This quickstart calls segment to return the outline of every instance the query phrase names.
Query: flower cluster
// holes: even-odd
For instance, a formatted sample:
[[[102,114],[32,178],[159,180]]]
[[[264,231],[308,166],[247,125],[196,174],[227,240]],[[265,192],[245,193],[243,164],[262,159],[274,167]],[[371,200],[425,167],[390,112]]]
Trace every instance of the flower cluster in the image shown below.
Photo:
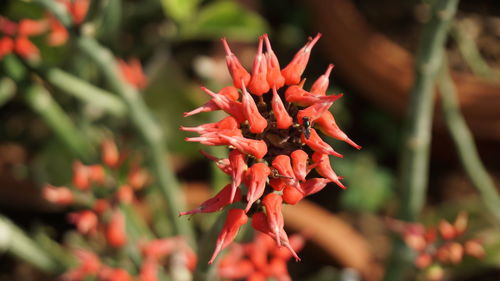
[[[72,187],[46,185],[42,191],[44,198],[50,202],[60,206],[70,206],[76,210],[68,214],[69,221],[74,224],[78,233],[87,240],[92,249],[76,248],[73,253],[78,262],[77,266],[64,273],[62,280],[74,281],[87,280],[90,276],[102,281],[134,280],[145,281],[156,281],[160,279],[160,273],[165,265],[171,265],[172,272],[182,269],[193,271],[196,265],[197,257],[184,239],[180,237],[155,238],[145,234],[131,236],[132,232],[148,233],[150,230],[139,230],[131,216],[144,212],[145,208],[141,195],[141,191],[148,186],[150,181],[148,173],[140,166],[137,157],[132,157],[119,151],[115,143],[109,139],[102,142],[101,151],[102,164],[86,165],[78,161],[73,162],[73,170]],[[120,252],[127,249],[135,251],[134,261],[141,266],[134,269],[128,261],[109,264],[104,263],[110,260],[121,261]],[[130,272],[139,272],[136,280]],[[147,228],[147,224],[141,222],[142,228]]]
[[[218,211],[233,203],[242,201],[247,206],[243,209],[235,208],[230,209],[224,226],[217,240],[215,251],[209,263],[212,263],[219,252],[233,241],[240,227],[251,217],[253,228],[270,236],[278,246],[286,246],[298,261],[299,259],[295,253],[284,230],[284,222],[281,211],[282,203],[295,204],[305,197],[321,190],[330,182],[345,188],[331,166],[329,156],[343,157],[322,139],[316,129],[331,137],[345,142],[358,149],[362,148],[348,138],[337,125],[329,109],[343,94],[333,95],[326,94],[333,65],[329,65],[325,73],[315,81],[309,91],[303,88],[305,81],[301,77],[306,67],[312,49],[322,35],[318,35],[307,42],[297,53],[289,64],[282,70],[266,34],[260,37],[251,75],[242,65],[232,52],[226,40],[222,39],[226,54],[226,62],[234,84],[226,87],[216,93],[204,87],[200,88],[212,98],[200,107],[185,113],[185,116],[218,110],[226,112],[230,115],[218,122],[206,124],[195,127],[180,127],[185,131],[196,132],[200,136],[185,138],[191,142],[199,142],[206,145],[226,145],[231,149],[227,159],[220,159],[202,152],[208,158],[214,160],[219,168],[232,177],[232,182],[224,187],[220,192],[196,209],[179,214],[183,215]],[[313,168],[321,177],[307,176]],[[241,183],[247,188],[242,189]]]
[[[0,16],[0,59],[9,54],[14,53],[26,59],[33,60],[37,60],[40,55],[39,49],[28,37],[43,35],[47,33],[46,41],[49,46],[58,46],[63,44],[67,41],[69,34],[63,25],[51,14],[46,14],[45,18],[37,19],[23,19],[18,22],[15,22]],[[89,0],[58,0],[67,10],[71,16],[74,24],[79,25],[85,19],[89,5]]]
[[[221,278],[233,280],[238,280],[243,279],[255,281],[264,281],[270,278],[280,281],[286,281],[291,280],[287,269],[286,262],[293,256],[290,252],[283,248],[278,247],[270,237],[262,233],[257,233],[251,243],[241,244],[233,244],[227,254],[222,257],[218,265],[218,274]],[[293,249],[297,251],[303,247],[304,239],[298,235],[294,235],[290,237],[290,243]]]
[[[438,281],[444,279],[444,271],[442,265],[459,264],[462,260],[465,254],[475,258],[484,258],[485,252],[480,240],[476,239],[463,240],[462,238],[466,231],[468,223],[468,218],[466,213],[460,213],[453,224],[445,220],[441,220],[437,227],[425,227],[419,223],[406,223],[401,221],[389,220],[388,224],[391,229],[401,234],[406,244],[416,252],[415,266],[426,272],[427,280]]]

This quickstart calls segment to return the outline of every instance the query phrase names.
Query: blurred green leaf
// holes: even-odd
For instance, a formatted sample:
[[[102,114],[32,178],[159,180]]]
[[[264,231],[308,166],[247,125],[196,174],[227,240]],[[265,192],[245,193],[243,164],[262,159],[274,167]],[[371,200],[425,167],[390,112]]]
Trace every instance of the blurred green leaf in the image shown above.
[[[194,15],[199,4],[199,0],[161,0],[161,1],[165,14],[170,17],[177,22],[184,22]]]
[[[374,212],[380,209],[389,197],[391,193],[391,188],[393,181],[393,177],[389,171],[377,165],[373,156],[368,153],[361,153],[351,162],[345,161],[341,161],[337,164],[346,180],[348,187],[342,194],[341,202],[344,207],[352,210]]]
[[[10,100],[14,95],[16,91],[16,86],[13,80],[9,78],[5,77],[0,79],[0,107]]]
[[[46,89],[38,85],[34,85],[27,89],[24,95],[27,104],[37,113],[41,116],[41,117],[67,147],[69,149],[74,153],[84,159],[89,159],[93,154],[95,152],[88,141],[74,124],[72,120],[50,94]]]
[[[4,57],[1,62],[3,63],[3,68],[4,68],[7,75],[8,76],[13,79],[13,80],[18,81],[22,80],[26,75],[26,69],[19,60],[16,56],[11,54]]]
[[[188,22],[181,27],[180,37],[188,38],[207,39],[211,39],[223,37],[228,37],[232,39],[243,41],[255,41],[257,37],[267,32],[268,27],[264,19],[257,14],[244,8],[235,2],[224,1],[220,1],[211,4],[201,9],[193,21]]]

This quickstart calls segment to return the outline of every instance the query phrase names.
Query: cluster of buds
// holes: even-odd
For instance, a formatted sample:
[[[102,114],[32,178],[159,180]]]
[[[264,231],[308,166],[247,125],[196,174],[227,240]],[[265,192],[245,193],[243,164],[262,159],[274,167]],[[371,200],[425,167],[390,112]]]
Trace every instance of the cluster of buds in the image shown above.
[[[164,265],[171,265],[172,268],[185,268],[192,272],[196,266],[197,258],[195,254],[182,237],[172,237],[170,238],[156,239],[143,242],[137,246],[141,253],[142,263],[139,269],[133,271],[139,273],[135,276],[125,269],[121,267],[112,267],[102,262],[98,255],[88,250],[80,249],[73,250],[73,254],[77,261],[77,266],[63,274],[61,280],[68,281],[82,281],[92,277],[100,281],[130,281],[134,280],[143,281],[156,281],[160,280],[159,275],[160,270],[164,270],[164,272],[170,272]]]
[[[114,141],[107,139],[102,142],[101,149],[101,158],[102,164],[86,165],[78,161],[73,163],[73,178],[71,187],[58,187],[47,184],[43,189],[42,194],[48,201],[61,206],[72,206],[79,210],[69,213],[68,218],[70,222],[74,223],[78,232],[89,240],[89,245],[99,246],[92,250],[77,249],[74,254],[78,262],[78,266],[70,270],[63,275],[63,280],[74,281],[80,281],[92,276],[101,281],[136,280],[143,281],[156,281],[160,279],[160,272],[169,272],[165,265],[171,265],[172,272],[177,272],[181,269],[185,269],[190,275],[196,264],[196,256],[183,238],[179,237],[156,239],[150,239],[142,238],[137,241],[130,241],[127,231],[127,220],[125,214],[125,210],[138,212],[144,208],[138,193],[147,186],[150,181],[148,173],[139,165],[139,161],[120,152]],[[115,268],[104,264],[96,253],[101,252],[107,254],[120,252],[127,244],[127,248],[134,247],[136,252],[141,254],[141,264],[130,272],[138,272],[136,279],[128,271],[120,267]]]
[[[216,93],[204,87],[200,88],[212,98],[201,107],[185,113],[185,117],[204,112],[222,110],[230,115],[218,122],[206,124],[195,127],[180,127],[185,131],[196,132],[201,136],[185,138],[191,142],[199,142],[203,144],[228,146],[231,150],[227,159],[220,159],[203,152],[206,157],[215,161],[218,167],[232,178],[232,182],[227,185],[217,194],[193,210],[180,213],[182,215],[218,211],[235,202],[243,202],[247,206],[243,209],[235,208],[229,209],[226,221],[217,241],[215,251],[209,263],[213,262],[219,251],[228,246],[234,239],[240,227],[248,222],[251,216],[253,228],[270,236],[278,246],[283,246],[289,249],[295,259],[299,260],[284,230],[284,225],[281,209],[282,203],[295,204],[307,196],[320,191],[331,182],[345,189],[340,177],[335,173],[330,164],[329,155],[343,157],[328,144],[322,140],[316,129],[320,130],[326,135],[345,142],[356,148],[361,149],[337,125],[329,109],[343,94],[331,95],[326,94],[333,65],[329,65],[325,73],[315,81],[309,91],[303,88],[305,80],[301,80],[301,76],[305,69],[312,49],[322,35],[318,35],[307,42],[298,52],[287,66],[282,70],[267,35],[260,36],[257,53],[253,63],[252,74],[248,73],[231,50],[226,40],[222,39],[226,54],[226,62],[234,84],[226,87]],[[307,176],[314,168],[320,177]]]
[[[68,32],[62,24],[51,14],[46,14],[45,18],[37,19],[23,19],[18,22],[12,21],[4,17],[0,17],[0,59],[9,54],[14,53],[25,59],[32,60],[37,60],[41,56],[38,48],[29,38],[29,37],[47,34],[46,41],[49,46],[58,46],[64,44],[68,38]],[[83,20],[87,12],[89,4],[89,0],[58,0],[67,10],[72,17],[74,25],[79,25]]]
[[[243,244],[233,244],[230,248],[227,254],[222,257],[218,265],[218,274],[222,279],[238,280],[245,279],[255,281],[263,281],[271,279],[281,281],[289,281],[291,278],[288,272],[286,263],[292,256],[288,250],[277,246],[269,236],[262,233],[257,233],[251,243]],[[304,239],[299,235],[294,235],[290,237],[290,243],[294,251],[298,251],[304,246]]]
[[[465,254],[475,258],[482,258],[486,255],[480,239],[470,239],[466,240],[462,239],[467,228],[468,222],[468,215],[463,212],[458,215],[453,224],[445,220],[441,220],[437,227],[425,227],[419,223],[409,223],[393,220],[388,221],[389,227],[402,235],[405,242],[408,246],[416,252],[415,266],[425,271],[427,276],[427,280],[434,281],[441,281],[444,277],[444,271],[442,266],[460,264]]]

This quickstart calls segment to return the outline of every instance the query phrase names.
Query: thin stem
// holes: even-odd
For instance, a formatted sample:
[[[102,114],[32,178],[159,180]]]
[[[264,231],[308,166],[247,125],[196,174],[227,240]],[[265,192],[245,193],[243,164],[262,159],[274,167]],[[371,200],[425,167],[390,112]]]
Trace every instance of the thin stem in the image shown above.
[[[56,68],[48,69],[40,74],[49,82],[49,83],[62,90],[66,93],[73,96],[94,107],[100,108],[113,115],[119,117],[123,117],[126,113],[126,107],[122,100],[111,93],[97,87],[89,83],[62,70]]]
[[[475,38],[471,38],[470,34],[466,32],[466,23],[457,21],[452,25],[451,33],[450,33],[456,42],[460,52],[462,56],[472,71],[477,75],[485,77],[493,77],[499,74],[499,73],[490,67],[484,59],[481,54],[474,39]]]
[[[25,94],[25,100],[30,107],[41,116],[59,138],[67,145],[70,150],[83,159],[88,159],[93,153],[92,147],[90,145],[81,134],[79,130],[74,125],[71,119],[63,110],[46,89],[39,85],[33,85],[28,88]]]
[[[460,111],[460,107],[456,95],[456,89],[448,69],[448,65],[444,63],[439,76],[438,85],[442,100],[442,108],[444,115],[446,124],[457,149],[462,164],[469,178],[478,190],[483,201],[488,209],[498,222],[500,222],[500,198],[493,181],[489,175],[479,156],[473,137],[467,125],[463,116]]]
[[[429,154],[432,120],[434,105],[434,85],[437,73],[441,64],[444,51],[444,46],[450,23],[454,16],[458,5],[459,0],[436,0],[432,8],[432,17],[423,27],[417,51],[415,66],[415,81],[410,94],[410,100],[400,166],[401,205],[400,218],[409,221],[416,221],[425,203],[428,180]],[[385,280],[403,280],[409,268],[408,249],[401,241],[393,243],[393,251],[388,264]]]
[[[119,73],[115,60],[110,51],[101,46],[93,38],[85,37],[78,37],[75,42],[79,49],[95,62],[101,71],[113,91],[120,95],[127,106],[131,121],[143,139],[149,150],[153,170],[161,192],[167,204],[168,214],[174,228],[174,233],[178,234],[185,235],[190,242],[194,242],[192,230],[188,221],[180,219],[177,216],[179,211],[184,209],[183,206],[184,201],[180,192],[180,188],[172,168],[167,160],[168,155],[165,146],[165,141],[161,130],[157,123],[153,118],[142,98],[137,91],[123,81]]]
[[[0,252],[6,251],[19,258],[31,264],[42,271],[49,273],[58,273],[62,272],[63,266],[57,262],[37,245],[37,244],[18,227],[5,217],[0,215]]]

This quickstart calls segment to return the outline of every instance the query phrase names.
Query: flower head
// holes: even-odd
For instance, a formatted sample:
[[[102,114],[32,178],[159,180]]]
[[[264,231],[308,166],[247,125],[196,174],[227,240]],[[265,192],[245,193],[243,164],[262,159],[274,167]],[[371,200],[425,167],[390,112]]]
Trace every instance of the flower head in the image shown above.
[[[226,55],[226,61],[233,83],[217,92],[204,88],[200,88],[212,98],[202,106],[184,114],[190,116],[203,112],[221,110],[231,115],[220,121],[193,127],[181,127],[182,130],[196,133],[200,136],[185,138],[191,142],[198,142],[208,145],[223,145],[231,148],[227,159],[216,158],[203,152],[204,155],[215,162],[219,168],[232,177],[232,182],[213,198],[206,201],[198,208],[181,214],[219,211],[227,206],[240,201],[246,206],[244,210],[231,208],[225,225],[218,239],[216,249],[210,263],[214,261],[217,253],[234,239],[238,228],[251,217],[254,229],[266,234],[274,240],[277,246],[283,246],[298,260],[285,232],[281,209],[282,203],[295,204],[308,195],[318,192],[331,182],[345,188],[331,166],[329,155],[344,157],[324,141],[316,129],[321,130],[327,135],[346,142],[358,149],[362,148],[351,140],[339,128],[329,110],[337,99],[341,98],[343,94],[327,95],[330,74],[333,69],[333,64],[328,65],[325,73],[316,80],[309,91],[305,89],[302,75],[307,65],[312,49],[322,35],[312,37],[283,70],[266,34],[259,38],[257,53],[254,59],[251,74],[244,68],[230,48],[226,39],[222,39]],[[242,261],[239,265],[242,269],[237,275],[250,269],[248,261]],[[323,178],[307,176],[314,169]],[[259,271],[248,278],[265,278]],[[276,260],[276,270],[280,271],[281,263]]]

